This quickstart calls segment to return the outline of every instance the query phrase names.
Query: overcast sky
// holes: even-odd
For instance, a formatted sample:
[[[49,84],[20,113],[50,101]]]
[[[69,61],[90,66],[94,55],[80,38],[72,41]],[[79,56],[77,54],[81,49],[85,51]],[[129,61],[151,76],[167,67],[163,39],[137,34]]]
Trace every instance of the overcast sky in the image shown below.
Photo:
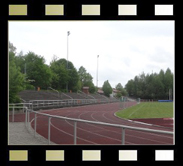
[[[127,82],[143,72],[146,74],[154,72],[159,73],[160,69],[166,70],[169,67],[174,74],[174,21],[9,21],[9,40],[17,49],[18,54],[21,50],[25,54],[30,51],[42,56],[46,59],[46,64],[49,64],[55,54],[58,58],[67,58],[67,31],[70,31],[69,40],[69,45],[68,60],[73,63],[77,70],[82,66],[93,76],[93,82],[96,86],[97,62],[97,55],[99,55],[98,62],[98,86],[102,87],[104,81],[108,80],[112,87],[115,87],[120,82],[124,87]]]

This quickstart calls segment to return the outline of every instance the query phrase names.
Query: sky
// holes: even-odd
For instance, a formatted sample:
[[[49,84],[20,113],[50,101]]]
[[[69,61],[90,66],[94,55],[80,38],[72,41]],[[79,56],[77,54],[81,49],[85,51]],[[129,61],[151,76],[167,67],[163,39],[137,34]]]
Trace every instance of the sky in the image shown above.
[[[128,21],[124,21],[118,20],[120,21],[9,21],[9,40],[17,49],[17,56],[21,51],[25,54],[31,51],[38,55],[40,55],[44,57],[48,66],[55,55],[58,59],[63,58],[67,59],[67,52],[68,54],[68,60],[72,62],[77,70],[82,66],[92,75],[94,85],[97,84],[96,78],[97,76],[97,62],[98,60],[98,85],[100,88],[107,79],[113,88],[120,82],[124,88],[130,79],[133,79],[136,75],[140,75],[143,71],[145,74],[158,73],[162,68],[165,72],[168,67],[174,73],[174,52],[175,47],[174,36],[174,21]],[[66,36],[68,31],[70,31],[70,35]],[[68,53],[67,50],[67,45],[68,47]]]

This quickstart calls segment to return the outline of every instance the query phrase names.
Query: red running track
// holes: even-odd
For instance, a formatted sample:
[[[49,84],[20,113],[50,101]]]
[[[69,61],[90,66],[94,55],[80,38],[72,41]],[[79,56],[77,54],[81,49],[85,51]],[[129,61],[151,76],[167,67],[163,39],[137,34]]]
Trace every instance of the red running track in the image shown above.
[[[140,127],[152,129],[169,131],[173,131],[173,128],[167,128],[136,123],[127,120],[121,119],[115,116],[114,113],[119,110],[119,103],[108,103],[110,104],[91,105],[76,107],[63,108],[48,110],[40,111],[48,114],[68,117],[72,118],[83,119],[93,121],[97,121],[115,124],[119,124],[137,127]],[[121,144],[122,140],[122,129],[113,127],[109,127],[101,125],[89,124],[85,123],[77,122],[77,144],[88,145],[117,145]],[[130,145],[173,145],[173,135],[160,134],[131,130],[125,129],[125,144]],[[74,143],[73,132],[74,134],[74,122],[53,118],[51,118],[51,141],[57,144],[64,144],[69,145]],[[48,118],[41,115],[37,115],[37,124],[36,128],[36,132],[48,139]],[[25,115],[16,115],[15,121],[20,121],[20,119],[24,120]],[[32,122],[31,125],[34,129],[34,115],[32,112],[30,118]],[[129,102],[128,107],[133,105],[137,102]]]

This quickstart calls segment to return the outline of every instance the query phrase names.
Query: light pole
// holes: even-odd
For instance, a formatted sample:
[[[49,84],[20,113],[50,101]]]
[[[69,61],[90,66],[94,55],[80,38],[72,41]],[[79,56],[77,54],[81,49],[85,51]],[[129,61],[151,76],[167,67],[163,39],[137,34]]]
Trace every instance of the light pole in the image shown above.
[[[67,31],[67,72],[68,70],[68,50],[69,38],[68,38],[70,34],[70,31]],[[66,89],[68,93],[68,82],[67,80]]]
[[[96,83],[97,88],[98,86],[98,61],[99,55],[97,55],[97,72]]]

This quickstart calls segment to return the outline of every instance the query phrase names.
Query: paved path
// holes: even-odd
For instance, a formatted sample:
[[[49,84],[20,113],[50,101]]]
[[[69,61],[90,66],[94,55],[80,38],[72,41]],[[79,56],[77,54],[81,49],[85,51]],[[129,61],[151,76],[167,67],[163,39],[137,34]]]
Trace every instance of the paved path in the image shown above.
[[[28,129],[25,127],[25,123],[23,122],[9,122],[9,145],[46,145],[48,144],[48,140],[38,134],[37,133],[35,138],[34,136],[34,132],[32,128]],[[50,143],[53,144],[55,143]]]

